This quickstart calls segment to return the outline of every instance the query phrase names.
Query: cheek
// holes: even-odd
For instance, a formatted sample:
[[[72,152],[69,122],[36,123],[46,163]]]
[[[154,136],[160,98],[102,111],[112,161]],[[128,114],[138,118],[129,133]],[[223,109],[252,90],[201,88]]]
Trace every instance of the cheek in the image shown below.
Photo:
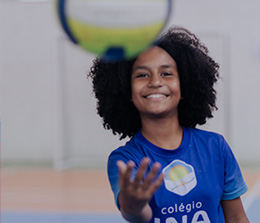
[[[140,93],[141,89],[140,84],[139,84],[134,81],[132,82],[131,83],[131,88],[132,100],[135,96],[136,98]]]
[[[175,82],[171,84],[171,88],[175,95],[181,95],[180,85],[179,81],[175,81]]]
[[[131,100],[133,104],[134,104],[137,109],[139,108],[142,103],[142,89],[143,89],[141,85],[137,83],[134,83],[131,88]]]
[[[131,100],[135,105],[136,103],[136,102],[138,99],[139,92],[137,88],[136,87],[132,87],[131,92]]]
[[[181,95],[181,89],[179,84],[177,87],[177,92],[180,97]]]
[[[135,95],[135,90],[133,84],[133,82],[131,82],[131,99],[133,102],[134,93]]]

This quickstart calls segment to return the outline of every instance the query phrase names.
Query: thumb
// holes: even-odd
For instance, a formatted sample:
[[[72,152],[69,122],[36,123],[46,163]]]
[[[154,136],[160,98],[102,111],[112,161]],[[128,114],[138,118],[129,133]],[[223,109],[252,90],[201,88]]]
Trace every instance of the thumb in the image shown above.
[[[119,170],[120,175],[125,173],[127,168],[127,166],[122,160],[118,160],[116,163],[117,166]]]
[[[130,179],[132,171],[135,165],[133,161],[129,161],[126,165],[123,161],[119,160],[118,160],[116,164],[119,170],[119,182],[120,188],[124,188],[123,187],[128,185],[130,183]]]

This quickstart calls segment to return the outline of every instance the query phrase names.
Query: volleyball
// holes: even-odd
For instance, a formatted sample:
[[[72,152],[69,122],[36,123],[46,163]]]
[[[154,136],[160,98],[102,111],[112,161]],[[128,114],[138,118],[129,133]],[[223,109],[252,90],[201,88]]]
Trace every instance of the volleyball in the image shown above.
[[[57,2],[58,16],[63,29],[71,41],[88,51],[93,53],[105,59],[114,60],[128,59],[134,57],[154,43],[168,21],[171,10],[171,0],[58,0]]]

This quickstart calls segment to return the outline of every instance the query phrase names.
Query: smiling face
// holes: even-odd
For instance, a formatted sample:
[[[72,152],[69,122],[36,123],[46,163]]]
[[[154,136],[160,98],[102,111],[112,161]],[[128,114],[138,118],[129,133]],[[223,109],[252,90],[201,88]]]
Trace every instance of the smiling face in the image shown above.
[[[154,46],[145,51],[139,55],[133,66],[131,78],[132,100],[134,104],[139,112],[142,120],[146,117],[173,117],[178,119],[178,105],[181,97],[179,76],[176,63],[170,55],[164,50],[156,46]]]

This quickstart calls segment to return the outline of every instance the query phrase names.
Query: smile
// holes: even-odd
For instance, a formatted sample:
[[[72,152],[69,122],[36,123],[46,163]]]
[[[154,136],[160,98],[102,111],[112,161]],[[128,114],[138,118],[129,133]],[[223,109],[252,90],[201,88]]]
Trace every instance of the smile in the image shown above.
[[[145,97],[148,99],[149,98],[166,98],[167,96],[163,94],[151,94]]]

